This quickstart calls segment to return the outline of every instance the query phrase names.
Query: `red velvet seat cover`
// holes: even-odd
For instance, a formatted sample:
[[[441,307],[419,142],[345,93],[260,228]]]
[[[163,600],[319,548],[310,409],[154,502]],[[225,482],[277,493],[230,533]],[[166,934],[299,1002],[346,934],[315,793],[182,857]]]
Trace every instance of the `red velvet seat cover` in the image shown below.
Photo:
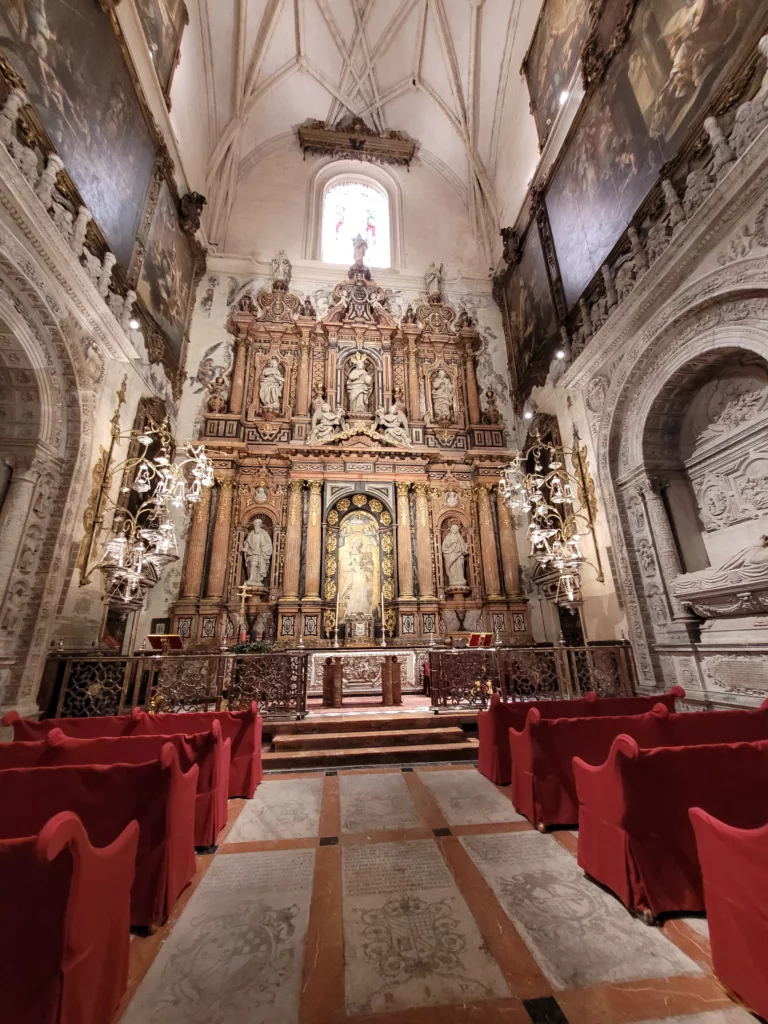
[[[230,741],[222,739],[220,722],[213,720],[208,731],[193,734],[120,736],[80,739],[65,735],[60,729],[50,730],[42,740],[0,744],[0,770],[9,768],[128,764],[140,764],[159,758],[163,745],[168,741],[176,748],[182,773],[195,764],[199,767],[196,798],[194,844],[205,847],[214,845],[219,832],[226,825],[228,808],[229,762]]]
[[[756,1013],[768,1019],[768,856],[768,825],[752,830],[739,829],[720,821],[697,807],[688,812],[696,838],[699,861],[701,868],[714,971],[724,986]]]
[[[512,799],[515,807],[537,826],[572,825],[577,824],[579,813],[572,764],[574,757],[581,756],[590,763],[599,764],[605,760],[617,735],[624,733],[635,737],[645,746],[655,746],[660,742],[659,723],[670,714],[664,705],[657,704],[653,710],[639,715],[544,719],[538,709],[529,710],[523,731],[519,732],[512,727],[509,731],[512,765]]]
[[[177,752],[170,743],[165,743],[159,759],[136,765],[36,767],[0,770],[0,839],[35,835],[50,817],[64,810],[73,811],[80,818],[92,844],[100,848],[111,844],[133,819],[139,822],[140,831],[135,876],[131,894],[131,925],[153,927],[166,918],[179,894],[195,874],[194,839],[195,796],[198,768],[193,765],[186,774],[181,771]]]
[[[191,712],[148,715],[137,707],[130,715],[77,718],[48,719],[39,722],[20,718],[17,712],[8,712],[3,719],[3,725],[13,725],[15,740],[39,740],[52,729],[59,728],[67,735],[79,738],[96,738],[106,736],[185,733],[194,733],[208,730],[212,721],[220,721],[223,738],[231,740],[231,752],[229,797],[242,796],[251,798],[262,778],[261,746],[263,719],[259,716],[256,702],[252,702],[249,710],[237,712]]]
[[[587,873],[611,889],[629,908],[657,915],[674,911],[702,911],[704,906],[701,876],[694,835],[687,811],[693,806],[700,806],[735,825],[749,828],[764,824],[768,810],[768,741],[641,749],[635,739],[624,735],[615,739],[605,764],[594,766],[575,758],[574,770],[580,804],[578,861]]]
[[[529,709],[536,707],[544,718],[565,718],[589,716],[611,716],[632,715],[645,713],[658,703],[664,704],[672,713],[675,709],[675,700],[685,696],[685,691],[676,685],[667,694],[651,696],[598,698],[593,691],[581,698],[568,700],[546,700],[502,702],[498,694],[493,694],[488,711],[479,712],[477,717],[479,738],[478,761],[478,770],[497,785],[508,785],[511,781],[511,760],[508,734],[510,727],[522,732]]]

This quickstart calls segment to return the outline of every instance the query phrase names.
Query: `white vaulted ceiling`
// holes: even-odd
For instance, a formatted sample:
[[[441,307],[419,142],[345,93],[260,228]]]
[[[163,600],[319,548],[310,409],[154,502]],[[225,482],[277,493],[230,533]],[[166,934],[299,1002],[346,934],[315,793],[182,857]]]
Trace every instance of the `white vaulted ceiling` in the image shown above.
[[[207,118],[206,186],[209,198],[208,234],[214,242],[223,238],[236,195],[237,181],[271,141],[292,132],[309,117],[333,124],[347,113],[362,116],[375,130],[402,130],[418,142],[418,157],[431,164],[461,191],[489,248],[501,223],[512,219],[537,160],[535,136],[528,110],[528,95],[519,70],[542,0],[186,0],[193,10],[189,32],[200,37],[183,43],[182,64],[188,52],[201,58],[206,109],[196,114]],[[189,103],[190,97],[178,96],[194,79],[183,66],[174,87],[173,105]],[[521,162],[515,169],[499,164],[509,162],[510,152]],[[509,195],[511,180],[519,198]]]

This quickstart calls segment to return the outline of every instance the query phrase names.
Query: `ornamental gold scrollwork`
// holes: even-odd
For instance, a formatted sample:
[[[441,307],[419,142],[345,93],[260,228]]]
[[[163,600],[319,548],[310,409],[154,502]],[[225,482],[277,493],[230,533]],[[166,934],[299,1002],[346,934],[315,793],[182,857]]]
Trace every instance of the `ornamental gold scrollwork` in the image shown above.
[[[383,511],[383,506],[381,502],[377,499],[371,499],[369,502],[369,507],[371,511],[375,513],[379,513]]]
[[[337,549],[338,543],[337,535],[334,533],[328,533],[326,539],[326,553],[332,553]]]
[[[392,557],[388,554],[382,561],[382,568],[385,576],[392,576],[394,568],[394,563]]]
[[[330,635],[335,628],[336,620],[335,611],[326,611],[324,615],[324,626],[326,635]]]
[[[328,557],[327,555],[326,560],[325,570],[327,578],[328,577],[334,576],[337,570],[337,562],[335,557]]]
[[[394,598],[395,591],[394,590],[394,583],[390,580],[386,580],[382,588],[385,599],[390,600]]]
[[[355,506],[359,508],[363,507],[367,502],[368,500],[366,496],[362,494],[357,494],[353,496],[352,501]]]
[[[390,526],[392,522],[392,518],[389,512],[385,511],[381,513],[380,520],[383,526]]]
[[[334,580],[330,579],[331,580],[326,580],[324,591],[324,596],[326,600],[331,600],[335,599],[337,590],[336,584]]]
[[[329,512],[327,518],[328,523],[333,526],[333,525],[337,524],[339,519],[338,512],[334,509]]]
[[[384,535],[382,539],[381,546],[383,551],[388,553],[393,551],[394,547],[394,543],[392,535],[388,533]]]
[[[337,503],[337,507],[338,511],[343,512],[349,509],[350,505],[350,501],[346,498],[341,498]],[[329,522],[330,520],[330,513],[329,515]]]

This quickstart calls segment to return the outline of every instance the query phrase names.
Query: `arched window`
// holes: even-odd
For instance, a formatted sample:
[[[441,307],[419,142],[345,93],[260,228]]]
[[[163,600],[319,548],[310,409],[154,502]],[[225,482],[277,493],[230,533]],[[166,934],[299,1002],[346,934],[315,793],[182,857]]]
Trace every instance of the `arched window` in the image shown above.
[[[327,263],[348,264],[352,262],[352,239],[359,234],[369,243],[365,261],[368,266],[388,269],[391,265],[389,197],[383,189],[369,182],[349,180],[332,184],[324,193],[322,215],[322,261]]]

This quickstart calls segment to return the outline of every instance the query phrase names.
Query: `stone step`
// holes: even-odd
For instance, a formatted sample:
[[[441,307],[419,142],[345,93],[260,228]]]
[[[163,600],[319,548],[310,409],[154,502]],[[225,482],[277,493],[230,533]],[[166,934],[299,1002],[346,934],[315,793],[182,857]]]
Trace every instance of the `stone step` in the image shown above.
[[[476,726],[477,712],[469,711],[464,712],[414,713],[403,711],[388,714],[350,715],[311,715],[301,721],[291,720],[278,721],[266,719],[264,725],[264,732],[274,737],[287,734],[363,732],[400,731],[407,731],[453,727],[464,725]]]
[[[381,747],[355,748],[340,750],[312,750],[269,752],[262,754],[263,767],[266,772],[295,769],[330,768],[372,765],[384,765],[449,761],[476,760],[478,750],[477,741],[469,739],[461,743],[447,743]]]
[[[274,751],[278,752],[293,750],[327,750],[355,748],[386,747],[405,745],[424,745],[463,742],[465,737],[461,728],[455,727],[403,730],[385,730],[372,732],[310,733],[286,733],[275,736],[273,742]]]

